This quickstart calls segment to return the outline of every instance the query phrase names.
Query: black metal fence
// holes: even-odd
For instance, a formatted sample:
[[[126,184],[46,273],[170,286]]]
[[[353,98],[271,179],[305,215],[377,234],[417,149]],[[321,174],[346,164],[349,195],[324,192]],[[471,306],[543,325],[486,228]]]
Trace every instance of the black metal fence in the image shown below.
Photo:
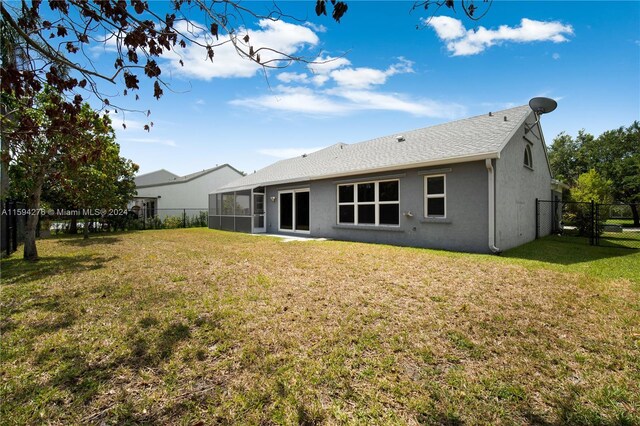
[[[17,250],[18,244],[23,242],[25,233],[27,212],[25,203],[14,201],[8,201],[4,202],[0,202],[0,249],[3,255],[9,255]]]
[[[593,245],[623,248],[640,249],[640,229],[634,209],[640,209],[640,205],[587,203],[581,202],[570,202],[542,200],[537,200],[536,209],[536,237],[540,237],[553,234],[565,236],[567,241],[587,243]]]
[[[208,227],[208,212],[207,208],[197,209],[186,208],[180,209],[151,209],[141,208],[134,210],[119,209],[107,210],[69,210],[61,209],[42,212],[40,216],[39,227],[41,236],[64,234],[70,234],[83,233],[86,225],[89,233],[157,229],[169,229],[199,227]]]

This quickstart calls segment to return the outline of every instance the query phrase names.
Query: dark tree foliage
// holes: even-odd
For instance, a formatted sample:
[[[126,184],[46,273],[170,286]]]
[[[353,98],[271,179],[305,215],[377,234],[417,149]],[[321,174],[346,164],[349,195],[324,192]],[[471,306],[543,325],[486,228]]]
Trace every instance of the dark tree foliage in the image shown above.
[[[612,183],[611,196],[617,202],[628,204],[631,208],[635,226],[640,226],[640,216],[638,210],[640,203],[640,122],[636,121],[629,126],[607,131],[596,138],[582,130],[575,139],[566,134],[562,133],[555,138],[548,152],[550,164],[555,177],[563,181],[572,187],[577,185],[579,177],[593,169],[601,176]]]

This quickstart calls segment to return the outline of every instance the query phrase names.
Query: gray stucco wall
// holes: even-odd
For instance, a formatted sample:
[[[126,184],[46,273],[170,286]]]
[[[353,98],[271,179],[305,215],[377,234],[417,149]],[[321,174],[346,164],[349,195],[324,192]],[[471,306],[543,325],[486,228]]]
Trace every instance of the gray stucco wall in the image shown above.
[[[310,188],[310,236],[355,241],[445,249],[450,250],[488,253],[487,171],[483,162],[461,163],[428,169],[427,168],[360,176],[349,179],[329,179],[290,185],[268,187],[266,195],[267,219],[267,233],[286,234],[278,230],[278,202],[272,202],[270,197],[277,197],[279,190],[303,188]],[[338,183],[360,182],[375,180],[383,180],[392,177],[398,177],[400,185],[400,227],[384,227],[337,225],[337,194],[336,187]],[[446,174],[446,203],[447,219],[424,219],[424,174]],[[403,215],[409,211],[413,212],[413,218]]]
[[[551,177],[546,156],[544,143],[540,136],[540,127],[536,126],[525,135],[524,125],[514,135],[501,153],[500,159],[496,160],[496,245],[499,249],[504,250],[526,243],[535,239],[536,210],[535,199],[549,200],[551,196]],[[531,148],[533,164],[532,170],[524,166],[524,150],[528,144]],[[534,123],[535,119],[532,113],[526,121],[530,124]]]

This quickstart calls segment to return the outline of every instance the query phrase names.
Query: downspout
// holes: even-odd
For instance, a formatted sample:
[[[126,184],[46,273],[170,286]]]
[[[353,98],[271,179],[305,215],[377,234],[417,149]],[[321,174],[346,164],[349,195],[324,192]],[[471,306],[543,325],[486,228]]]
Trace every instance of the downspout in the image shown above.
[[[485,164],[488,171],[488,246],[492,253],[499,254],[503,251],[495,246],[495,175],[492,163],[492,159],[486,159]]]

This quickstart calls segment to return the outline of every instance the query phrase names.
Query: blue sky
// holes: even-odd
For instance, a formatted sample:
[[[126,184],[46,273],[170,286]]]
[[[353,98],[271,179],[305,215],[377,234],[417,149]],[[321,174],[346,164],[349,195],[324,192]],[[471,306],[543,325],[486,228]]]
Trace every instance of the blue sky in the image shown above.
[[[213,64],[206,61],[201,50],[182,51],[183,67],[176,66],[177,58],[163,60],[163,74],[172,88],[157,102],[144,86],[139,101],[130,104],[130,96],[119,101],[125,105],[151,111],[152,132],[141,130],[146,116],[130,112],[126,114],[127,130],[121,129],[122,113],[114,120],[122,155],[139,164],[141,174],[163,168],[181,175],[226,163],[248,173],[282,159],[340,142],[351,143],[528,103],[529,98],[543,95],[558,100],[558,110],[541,118],[548,145],[561,130],[573,135],[583,128],[594,135],[640,119],[640,2],[545,2],[495,1],[488,14],[478,23],[443,9],[425,24],[430,13],[410,12],[411,2],[349,1],[349,10],[339,25],[327,17],[317,18],[313,10],[314,2],[281,2],[283,10],[303,20],[272,23],[246,22],[254,44],[267,44],[310,59],[339,58],[324,65],[295,64],[286,69],[264,73],[229,51],[218,49]],[[98,49],[93,52],[98,61],[111,57]],[[248,7],[268,8],[269,2],[246,3]]]

